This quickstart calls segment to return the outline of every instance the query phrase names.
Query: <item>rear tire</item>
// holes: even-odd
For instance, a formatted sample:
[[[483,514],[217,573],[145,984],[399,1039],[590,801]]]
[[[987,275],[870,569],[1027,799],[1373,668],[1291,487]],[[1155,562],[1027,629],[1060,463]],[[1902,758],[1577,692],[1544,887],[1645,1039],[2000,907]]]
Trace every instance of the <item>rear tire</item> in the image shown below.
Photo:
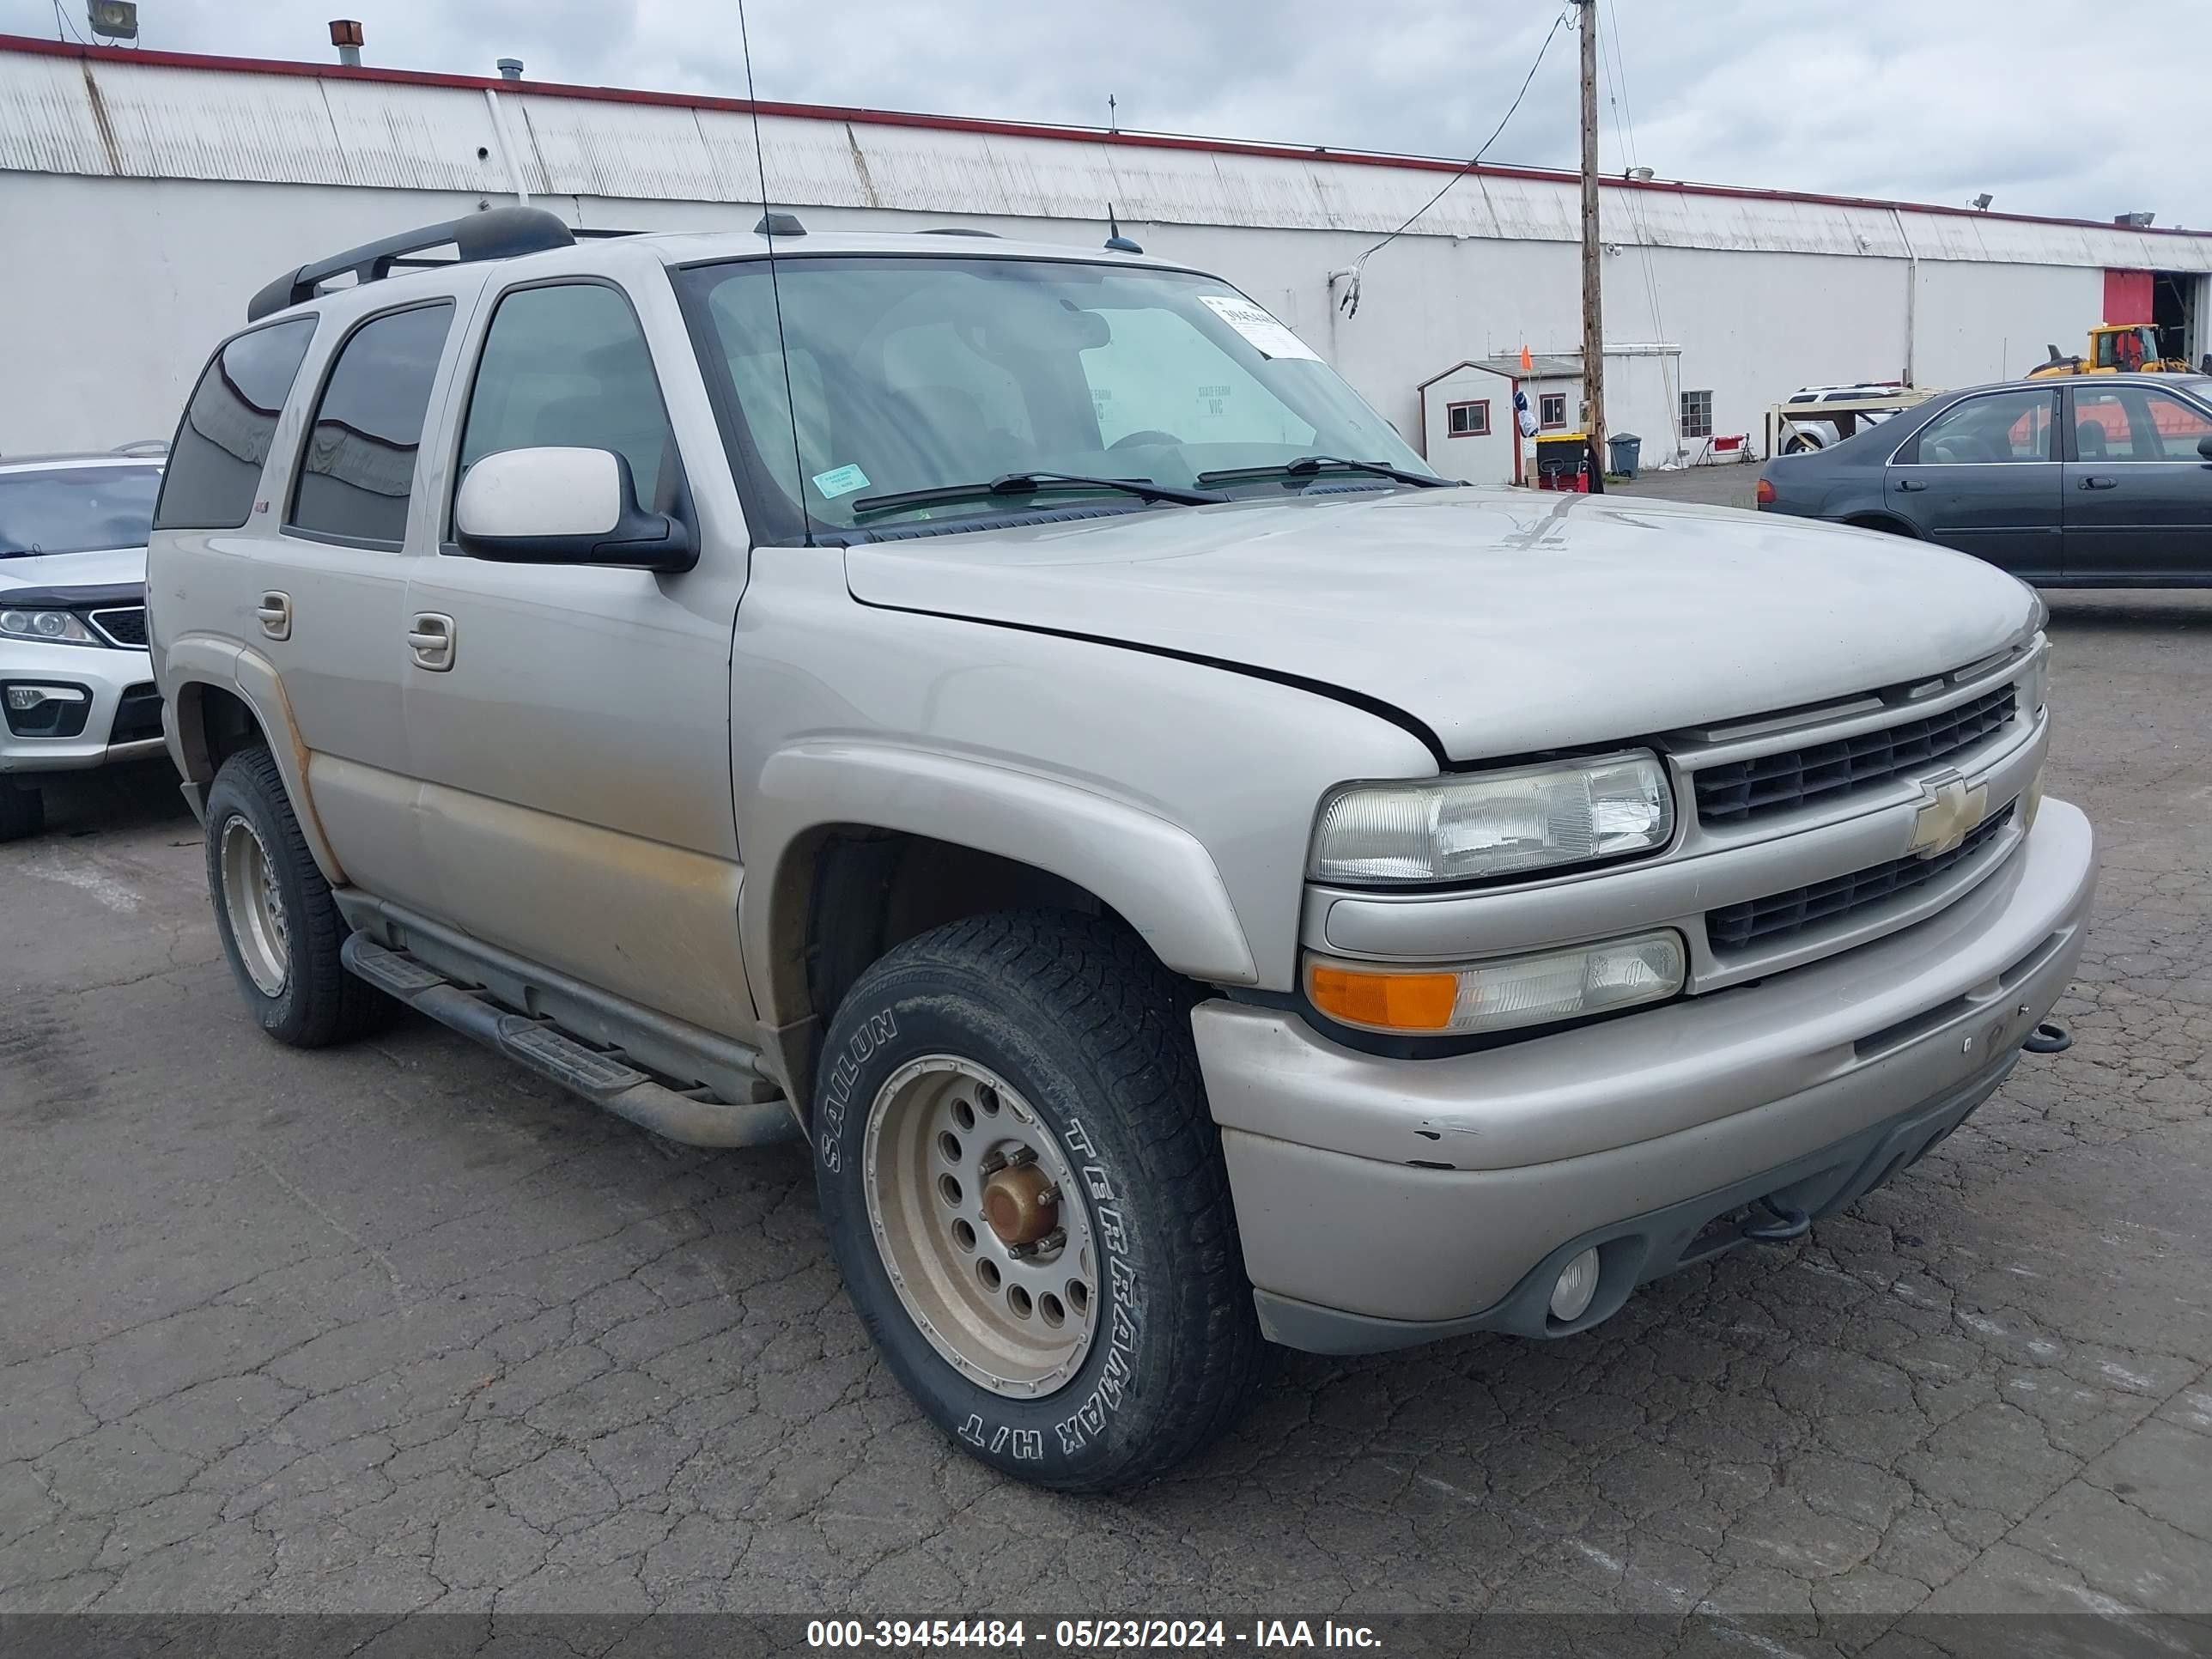
[[[38,836],[44,829],[45,818],[42,793],[35,785],[22,783],[10,777],[0,777],[0,843]]]
[[[274,759],[264,747],[243,748],[223,763],[205,801],[208,879],[221,943],[241,993],[263,1030],[281,1042],[303,1048],[319,1048],[362,1033],[387,1019],[398,1006],[343,969],[338,952],[349,930],[307,845]]]
[[[967,1453],[1006,1474],[1061,1491],[1103,1491],[1154,1478],[1212,1442],[1235,1421],[1257,1385],[1264,1352],[1243,1261],[1218,1132],[1206,1107],[1190,1030],[1191,993],[1122,925],[1068,912],[988,915],[950,924],[899,945],[861,975],[831,1022],[818,1072],[812,1135],[823,1215],[848,1293],[887,1364],[931,1419]]]

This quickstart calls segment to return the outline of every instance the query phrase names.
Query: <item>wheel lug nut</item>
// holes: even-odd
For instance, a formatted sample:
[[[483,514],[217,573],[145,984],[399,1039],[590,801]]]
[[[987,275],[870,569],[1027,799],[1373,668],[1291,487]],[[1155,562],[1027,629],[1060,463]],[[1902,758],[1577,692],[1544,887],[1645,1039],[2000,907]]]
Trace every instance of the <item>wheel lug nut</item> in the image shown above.
[[[1064,1247],[1067,1238],[1064,1229],[1055,1228],[1033,1242],[1007,1245],[1008,1253],[1018,1259],[1026,1259]]]

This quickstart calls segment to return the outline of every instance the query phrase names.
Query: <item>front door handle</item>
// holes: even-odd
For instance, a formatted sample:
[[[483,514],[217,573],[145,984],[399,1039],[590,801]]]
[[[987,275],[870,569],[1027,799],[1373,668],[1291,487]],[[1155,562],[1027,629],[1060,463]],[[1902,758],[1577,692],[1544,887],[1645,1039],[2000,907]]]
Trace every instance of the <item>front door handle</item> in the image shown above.
[[[1914,492],[1925,489],[1927,486],[1924,481],[1911,478],[1899,480],[1897,488],[1902,492]]]
[[[2107,489],[2116,488],[2118,480],[2115,477],[2100,475],[2092,475],[2081,477],[2077,488],[2087,490]]]
[[[414,664],[430,672],[446,672],[453,665],[455,646],[455,625],[452,617],[439,613],[416,613],[410,620],[407,639]]]
[[[255,613],[264,637],[276,641],[288,640],[291,632],[292,618],[291,602],[288,593],[270,589],[261,594]]]

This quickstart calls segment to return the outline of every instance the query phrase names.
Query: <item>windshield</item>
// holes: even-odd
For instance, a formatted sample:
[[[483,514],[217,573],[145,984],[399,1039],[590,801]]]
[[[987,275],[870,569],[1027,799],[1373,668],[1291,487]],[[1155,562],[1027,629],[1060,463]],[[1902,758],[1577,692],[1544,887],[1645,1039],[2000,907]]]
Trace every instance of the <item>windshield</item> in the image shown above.
[[[0,557],[143,547],[149,539],[154,504],[161,476],[160,468],[143,465],[74,467],[0,473]]]
[[[1045,494],[878,506],[880,497],[1048,472],[1191,489],[1205,472],[1279,466],[1316,453],[1435,476],[1393,428],[1288,331],[1218,280],[1176,271],[1010,258],[810,256],[779,259],[775,290],[763,259],[693,268],[678,276],[697,336],[720,356],[738,417],[727,436],[734,461],[766,509],[768,540],[799,539],[799,501],[815,530],[864,528],[1081,506],[1146,511],[1147,502],[1123,493],[1060,486]],[[1313,483],[1313,472],[1229,483],[1226,494],[1274,493]],[[778,349],[777,290],[789,366]]]

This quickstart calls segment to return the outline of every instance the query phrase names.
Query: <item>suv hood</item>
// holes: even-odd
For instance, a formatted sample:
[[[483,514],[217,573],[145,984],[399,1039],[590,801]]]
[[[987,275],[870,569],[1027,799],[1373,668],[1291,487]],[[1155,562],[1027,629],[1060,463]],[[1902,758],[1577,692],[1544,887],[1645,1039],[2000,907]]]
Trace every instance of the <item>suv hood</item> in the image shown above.
[[[2010,645],[2033,624],[2031,590],[1990,565],[1923,543],[1803,520],[1644,498],[1468,488],[1338,495],[1173,509],[855,544],[844,551],[849,591],[860,603],[1049,631],[1188,655],[1326,685],[1389,705],[1426,728],[1446,757],[1459,761],[1623,740],[1863,692],[1962,666]]]
[[[15,589],[95,587],[121,585],[143,585],[146,568],[146,550],[142,547],[125,550],[0,557],[0,596]]]

